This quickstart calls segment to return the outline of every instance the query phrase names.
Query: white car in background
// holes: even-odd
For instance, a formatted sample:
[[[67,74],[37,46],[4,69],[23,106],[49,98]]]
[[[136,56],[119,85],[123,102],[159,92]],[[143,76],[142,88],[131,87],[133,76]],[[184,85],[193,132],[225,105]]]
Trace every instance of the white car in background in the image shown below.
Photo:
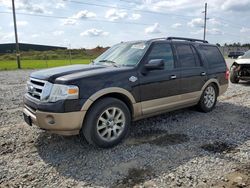
[[[250,50],[246,52],[245,53],[244,55],[239,57],[239,58],[235,60],[230,69],[230,81],[233,83],[237,83],[241,80],[250,81]]]

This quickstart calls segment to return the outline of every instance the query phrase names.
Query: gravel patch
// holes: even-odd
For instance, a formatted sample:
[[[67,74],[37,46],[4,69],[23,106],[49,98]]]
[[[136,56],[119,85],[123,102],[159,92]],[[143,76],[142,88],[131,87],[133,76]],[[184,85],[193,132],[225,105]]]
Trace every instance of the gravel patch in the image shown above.
[[[250,83],[230,84],[228,91],[224,95],[219,97],[216,108],[211,113],[201,113],[192,108],[176,111],[134,122],[129,136],[123,143],[112,149],[100,149],[89,146],[77,136],[66,137],[50,134],[40,130],[34,126],[30,127],[25,124],[22,117],[22,98],[25,88],[26,81],[32,70],[23,70],[19,71],[0,71],[0,168],[0,187],[122,187],[224,187],[245,187],[250,186],[250,165]]]

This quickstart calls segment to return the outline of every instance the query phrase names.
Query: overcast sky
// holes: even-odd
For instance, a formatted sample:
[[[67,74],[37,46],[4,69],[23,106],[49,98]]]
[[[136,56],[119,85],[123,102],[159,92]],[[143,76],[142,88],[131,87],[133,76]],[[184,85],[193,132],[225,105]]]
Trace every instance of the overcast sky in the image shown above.
[[[57,45],[75,48],[85,47],[86,48],[91,48],[98,45],[105,46],[109,46],[122,41],[154,38],[158,37],[177,36],[199,38],[203,37],[203,15],[205,1],[201,0],[98,0],[16,0],[17,23],[19,36],[19,41],[25,43],[31,43],[49,45]],[[222,44],[235,42],[250,43],[250,0],[242,0],[238,1],[232,0],[207,0],[208,8],[207,39],[209,42]],[[14,42],[13,23],[13,19],[11,13],[11,0],[0,0],[0,43],[7,43]],[[50,17],[40,17],[40,15]]]

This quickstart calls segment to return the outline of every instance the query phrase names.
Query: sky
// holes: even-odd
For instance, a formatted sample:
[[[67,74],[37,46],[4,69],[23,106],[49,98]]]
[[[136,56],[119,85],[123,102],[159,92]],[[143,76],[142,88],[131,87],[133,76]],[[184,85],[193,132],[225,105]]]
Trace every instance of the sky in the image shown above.
[[[161,37],[176,36],[203,39],[204,9],[204,5],[206,1],[208,5],[207,35],[206,39],[211,43],[220,43],[220,44],[237,42],[246,43],[250,43],[250,0],[241,0],[239,1],[231,0],[129,0],[44,0],[15,0],[18,36],[21,43],[28,43],[48,45],[63,46],[70,48],[92,48],[98,46],[111,46],[122,41],[141,40]],[[10,43],[15,42],[14,33],[12,11],[11,0],[0,0],[0,43]]]

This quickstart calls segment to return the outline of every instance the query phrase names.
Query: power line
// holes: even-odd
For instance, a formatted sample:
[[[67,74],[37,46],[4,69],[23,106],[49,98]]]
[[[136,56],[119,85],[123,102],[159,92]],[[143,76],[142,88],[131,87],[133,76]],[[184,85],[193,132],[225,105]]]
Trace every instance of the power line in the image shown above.
[[[72,3],[85,5],[101,7],[109,8],[122,9],[131,11],[131,8],[123,6],[115,6],[100,4],[84,2],[81,2],[73,0],[64,0],[64,1]],[[167,13],[159,12],[152,11],[148,10],[132,9],[133,11],[147,13],[152,14],[165,15],[179,17],[183,19],[187,20],[187,18],[196,18],[193,16],[187,16],[176,14]]]
[[[197,15],[196,17],[192,16],[182,15],[169,13],[157,12],[148,10],[132,9],[128,7],[122,6],[115,6],[100,4],[86,2],[82,2],[74,0],[63,0],[70,3],[72,3],[85,5],[94,6],[108,8],[115,8],[133,11],[146,13],[153,14],[164,15],[173,16],[181,18],[185,20],[190,20],[187,18],[197,18]],[[242,25],[236,24],[225,19],[220,17],[213,17],[215,18],[226,21],[227,22],[234,25],[238,25],[239,27],[243,27]],[[135,2],[124,0],[119,0],[125,2],[135,3]],[[157,7],[162,8],[159,6],[155,6],[154,4],[154,7]]]
[[[135,22],[121,21],[123,22],[119,21],[110,21],[102,19],[79,19],[70,17],[60,16],[43,15],[39,14],[23,13],[18,12],[15,14],[22,15],[36,17],[50,18],[55,19],[65,19],[81,21],[99,22],[115,23],[120,24],[124,24],[141,25],[145,26],[154,25],[152,24]],[[12,12],[0,12],[0,13],[5,14],[12,14]]]

